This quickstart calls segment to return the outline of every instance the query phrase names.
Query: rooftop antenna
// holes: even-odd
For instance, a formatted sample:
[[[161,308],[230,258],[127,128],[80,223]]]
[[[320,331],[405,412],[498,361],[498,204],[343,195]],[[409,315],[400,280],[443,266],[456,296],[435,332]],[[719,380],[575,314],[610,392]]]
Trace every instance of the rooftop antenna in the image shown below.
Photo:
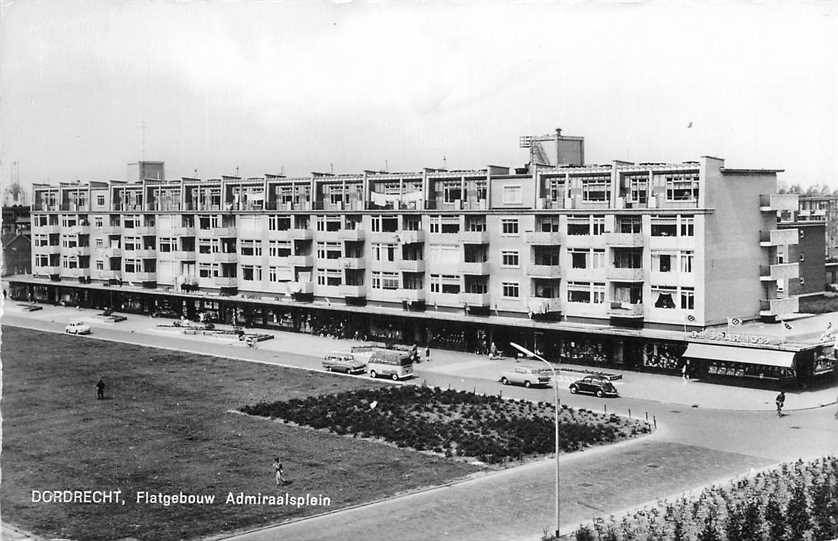
[[[330,162],[330,173],[333,174],[334,174],[334,166],[333,162]]]
[[[198,170],[196,167],[194,170],[194,174],[195,178],[198,178]]]
[[[283,176],[285,175],[285,172],[284,165],[281,165],[280,171],[280,175]]]
[[[443,156],[443,169],[447,170],[447,157],[445,156]]]
[[[239,166],[236,166],[235,169],[236,175],[238,178],[239,174]]]
[[[389,171],[389,165],[388,160],[385,160],[385,171]]]

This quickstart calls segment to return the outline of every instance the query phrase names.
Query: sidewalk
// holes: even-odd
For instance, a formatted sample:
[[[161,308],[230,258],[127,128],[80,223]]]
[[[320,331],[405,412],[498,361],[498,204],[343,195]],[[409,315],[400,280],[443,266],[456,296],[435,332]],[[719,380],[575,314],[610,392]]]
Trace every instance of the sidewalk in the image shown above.
[[[622,379],[614,382],[622,397],[711,409],[750,411],[774,409],[775,391],[715,384],[698,381],[683,382],[682,377],[605,368],[607,372],[622,375]],[[42,310],[27,312],[14,302],[6,302],[4,308],[5,313],[19,317],[64,325],[72,320],[82,320],[91,324],[95,334],[97,327],[132,333],[163,337],[186,342],[216,342],[221,346],[242,348],[237,357],[248,357],[249,348],[235,340],[195,335],[184,335],[180,329],[160,326],[173,323],[171,319],[128,314],[128,320],[118,323],[110,323],[97,316],[100,311],[42,305]],[[254,349],[262,352],[259,357],[268,352],[275,353],[279,362],[309,369],[319,368],[319,361],[325,354],[335,351],[348,352],[352,346],[363,343],[353,340],[335,339],[307,334],[254,328],[250,331],[273,335],[275,339],[259,342]],[[497,381],[501,372],[516,361],[510,358],[496,359],[469,353],[431,348],[431,362],[421,362],[415,366],[417,377],[443,376]],[[835,406],[838,385],[815,391],[787,392],[786,411]],[[560,365],[559,387],[563,394],[569,394],[568,387],[571,382],[584,376],[586,372],[595,371],[595,367],[572,365]],[[282,359],[281,354],[290,354],[292,359]],[[217,325],[221,329],[230,329],[225,325]],[[537,360],[524,362],[538,364]]]

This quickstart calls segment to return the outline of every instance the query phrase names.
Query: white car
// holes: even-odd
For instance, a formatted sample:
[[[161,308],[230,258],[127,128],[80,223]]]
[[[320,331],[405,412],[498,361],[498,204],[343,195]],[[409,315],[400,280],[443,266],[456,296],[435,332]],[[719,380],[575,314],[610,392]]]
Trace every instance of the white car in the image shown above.
[[[75,321],[69,323],[65,328],[65,332],[69,334],[91,334],[91,329],[89,325],[85,323],[79,321]]]

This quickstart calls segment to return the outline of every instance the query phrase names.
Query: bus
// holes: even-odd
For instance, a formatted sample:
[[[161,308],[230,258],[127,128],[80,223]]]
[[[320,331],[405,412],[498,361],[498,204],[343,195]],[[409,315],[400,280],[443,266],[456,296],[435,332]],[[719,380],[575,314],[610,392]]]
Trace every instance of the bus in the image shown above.
[[[412,377],[414,376],[413,365],[412,359],[409,352],[381,349],[376,349],[371,352],[367,365],[367,370],[371,378],[376,378],[380,376],[389,377],[395,381]]]

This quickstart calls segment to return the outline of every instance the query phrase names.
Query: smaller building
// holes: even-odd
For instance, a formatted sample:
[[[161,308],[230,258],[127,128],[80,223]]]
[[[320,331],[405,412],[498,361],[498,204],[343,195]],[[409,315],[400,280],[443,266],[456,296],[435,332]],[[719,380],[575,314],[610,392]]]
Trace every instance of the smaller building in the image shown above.
[[[798,243],[788,245],[788,254],[778,254],[778,259],[785,257],[788,261],[777,261],[777,263],[798,263],[799,276],[785,280],[783,284],[778,286],[783,288],[787,295],[794,296],[819,293],[824,291],[828,282],[826,276],[825,243],[826,245],[825,222],[783,222],[778,225],[779,229],[796,229],[799,236]]]
[[[31,273],[31,239],[27,234],[7,233],[2,235],[2,264],[0,267],[0,275],[5,277],[10,275]]]

